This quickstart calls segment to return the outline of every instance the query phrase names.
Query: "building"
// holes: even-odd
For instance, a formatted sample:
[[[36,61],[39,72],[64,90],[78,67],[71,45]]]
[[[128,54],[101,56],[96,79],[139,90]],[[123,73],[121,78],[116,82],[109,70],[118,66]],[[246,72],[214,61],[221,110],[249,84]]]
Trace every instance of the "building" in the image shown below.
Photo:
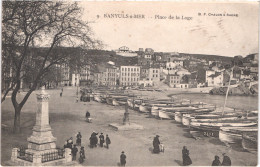
[[[138,66],[121,66],[120,69],[120,85],[125,86],[135,86],[139,85],[140,77],[140,67]]]
[[[206,77],[206,82],[209,87],[223,86],[223,81],[224,77],[223,72],[215,72],[215,73],[210,75]]]
[[[61,75],[60,82],[61,86],[70,86],[71,84],[70,69],[68,64],[66,63],[60,65],[56,65],[56,68],[58,68],[60,72],[60,77]],[[58,75],[57,76],[58,78]]]
[[[160,81],[160,66],[158,65],[154,65],[150,66],[145,66],[141,68],[140,79],[140,80],[139,84],[142,85],[142,83],[144,87],[147,86],[154,86],[154,85],[159,83]]]
[[[127,57],[132,57],[137,56],[137,53],[133,51],[129,50],[129,48],[125,46],[120,47],[118,50],[115,51],[117,55],[119,55]]]
[[[177,88],[181,87],[180,86],[181,77],[177,74],[176,73],[174,74],[168,74],[167,76],[167,80],[169,87]]]
[[[153,64],[153,59],[152,59],[154,55],[154,50],[150,48],[146,48],[145,51],[146,52],[139,51],[138,54],[138,65],[141,66],[149,65]]]

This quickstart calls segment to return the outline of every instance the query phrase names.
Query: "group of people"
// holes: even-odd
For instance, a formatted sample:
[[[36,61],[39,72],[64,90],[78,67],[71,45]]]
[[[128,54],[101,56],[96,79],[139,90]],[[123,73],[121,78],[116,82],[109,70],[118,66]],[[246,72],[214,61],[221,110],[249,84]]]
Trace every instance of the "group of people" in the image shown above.
[[[72,137],[66,141],[64,145],[64,150],[65,148],[69,148],[71,149],[72,159],[74,162],[76,159],[78,150],[77,146],[81,147],[80,148],[80,150],[79,155],[80,153],[79,162],[82,163],[83,163],[85,158],[85,151],[83,146],[81,146],[81,140],[82,136],[80,132],[79,131],[76,137],[77,138],[76,140],[76,144],[73,145],[73,139]]]
[[[212,166],[231,166],[231,160],[225,153],[221,154],[223,155],[223,160],[221,164],[219,156],[216,155],[214,161],[212,162]]]
[[[109,145],[111,144],[111,141],[107,133],[106,138],[104,136],[102,132],[99,136],[99,143],[100,147],[104,147],[104,143],[106,143],[106,148],[109,149]],[[97,138],[98,132],[97,134],[94,130],[93,133],[92,132],[90,139],[89,137],[90,143],[90,147],[92,148],[97,147],[98,141],[98,136]]]
[[[231,160],[224,152],[223,155],[223,159],[222,164],[219,159],[220,159],[219,156],[215,156],[215,160],[212,162],[212,166],[231,166]],[[157,135],[154,137],[153,144],[153,153],[157,153],[157,154],[164,151],[164,147],[161,143],[159,139],[159,137],[161,136]],[[192,164],[192,161],[189,155],[189,151],[185,145],[182,150],[182,156],[183,162],[183,166],[187,166]]]

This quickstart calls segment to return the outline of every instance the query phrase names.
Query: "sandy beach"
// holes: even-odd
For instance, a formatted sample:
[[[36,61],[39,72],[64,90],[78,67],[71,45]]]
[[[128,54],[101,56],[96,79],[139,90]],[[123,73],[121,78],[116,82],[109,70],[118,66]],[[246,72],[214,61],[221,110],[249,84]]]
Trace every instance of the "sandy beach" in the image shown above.
[[[51,95],[49,104],[50,120],[50,124],[53,130],[53,134],[57,139],[57,146],[63,147],[65,140],[72,136],[75,144],[76,135],[79,131],[83,134],[82,143],[85,148],[86,159],[83,165],[94,166],[117,166],[119,162],[119,156],[123,150],[127,157],[126,162],[126,166],[178,166],[182,165],[182,147],[185,146],[189,149],[191,158],[194,166],[210,166],[216,154],[220,157],[222,162],[222,153],[227,153],[232,161],[232,165],[239,166],[253,166],[257,165],[257,154],[246,152],[239,146],[231,145],[231,147],[227,147],[216,138],[205,138],[196,140],[190,136],[189,129],[177,123],[173,120],[159,120],[129,109],[130,115],[130,121],[143,126],[144,130],[116,131],[108,126],[111,123],[121,123],[123,119],[124,107],[120,106],[111,106],[93,101],[89,102],[80,102],[76,103],[76,88],[64,88],[63,97],[59,97],[60,90],[46,90]],[[27,145],[26,139],[32,134],[31,130],[35,122],[35,111],[37,110],[36,99],[37,91],[32,94],[22,110],[21,116],[22,134],[16,134],[10,133],[10,129],[13,124],[13,119],[14,113],[10,98],[6,99],[2,104],[2,123],[8,127],[2,128],[2,141],[1,150],[2,166],[6,160],[10,160],[12,147],[23,145]],[[89,148],[89,138],[92,131],[101,132],[110,136],[111,141],[111,145],[109,149],[98,147],[93,149]],[[160,135],[160,141],[165,145],[165,152],[158,154],[152,154],[152,143],[153,139],[156,134]],[[146,97],[166,98],[169,92],[149,92]],[[88,109],[93,119],[92,123],[85,122],[85,114]]]

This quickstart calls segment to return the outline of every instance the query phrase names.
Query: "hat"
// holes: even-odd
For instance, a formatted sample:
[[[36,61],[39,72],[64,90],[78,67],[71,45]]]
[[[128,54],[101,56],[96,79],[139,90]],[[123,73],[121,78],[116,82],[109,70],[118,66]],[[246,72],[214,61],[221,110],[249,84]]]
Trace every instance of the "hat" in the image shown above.
[[[161,137],[158,135],[156,135],[156,137]]]
[[[103,134],[102,132],[101,134]]]
[[[123,153],[124,153],[124,151],[120,152]]]
[[[108,134],[105,135],[108,136]]]
[[[221,154],[224,156],[227,154],[225,153]]]

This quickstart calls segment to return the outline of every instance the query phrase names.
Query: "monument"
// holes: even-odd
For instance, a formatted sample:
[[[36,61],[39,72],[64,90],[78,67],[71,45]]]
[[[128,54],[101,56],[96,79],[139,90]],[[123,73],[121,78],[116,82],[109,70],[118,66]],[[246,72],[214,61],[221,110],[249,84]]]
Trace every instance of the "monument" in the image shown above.
[[[68,165],[72,163],[71,150],[67,148],[65,150],[56,148],[56,138],[52,134],[52,130],[49,124],[49,109],[48,102],[50,97],[45,91],[44,87],[42,86],[40,94],[37,94],[37,104],[38,108],[36,112],[36,121],[35,125],[32,130],[33,132],[31,136],[27,139],[28,143],[28,149],[16,148],[12,148],[12,153],[10,165],[21,166],[41,166]]]
[[[128,111],[128,103],[126,102],[125,106],[125,110],[124,114],[123,121],[122,123],[113,123],[109,124],[109,126],[116,130],[139,130],[143,129],[143,126],[139,125],[135,123],[130,123],[129,116],[130,113]]]

